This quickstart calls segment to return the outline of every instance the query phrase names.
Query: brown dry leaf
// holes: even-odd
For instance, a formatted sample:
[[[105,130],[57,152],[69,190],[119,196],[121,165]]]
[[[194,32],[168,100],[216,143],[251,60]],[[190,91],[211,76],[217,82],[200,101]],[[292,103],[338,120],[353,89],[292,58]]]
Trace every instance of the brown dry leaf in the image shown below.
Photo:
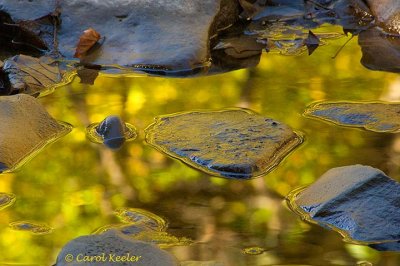
[[[82,58],[88,50],[94,46],[101,37],[101,35],[96,31],[92,28],[88,28],[88,29],[84,31],[80,38],[76,48],[76,51],[74,55],[75,58]]]
[[[36,58],[21,54],[8,59],[4,62],[3,71],[9,82],[10,87],[6,94],[11,94],[22,93],[34,95],[62,83],[62,75],[59,70],[58,63],[54,60],[45,56],[40,58]]]

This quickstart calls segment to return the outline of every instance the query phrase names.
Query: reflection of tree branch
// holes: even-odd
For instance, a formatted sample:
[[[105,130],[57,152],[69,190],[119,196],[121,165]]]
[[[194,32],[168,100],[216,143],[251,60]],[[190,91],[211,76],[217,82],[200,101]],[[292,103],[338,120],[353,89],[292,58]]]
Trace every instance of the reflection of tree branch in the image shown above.
[[[247,71],[248,75],[246,80],[245,82],[241,88],[241,92],[240,101],[237,105],[244,108],[248,108],[252,105],[252,101],[255,85],[255,79],[257,76],[258,71],[257,68],[249,68]]]
[[[383,135],[381,143],[385,143],[385,140],[390,140],[387,146],[384,147],[385,151],[388,155],[388,159],[385,166],[383,170],[387,169],[386,173],[390,176],[395,178],[399,176],[400,158],[400,137],[398,134],[394,134],[389,137]],[[400,77],[396,77],[398,78],[394,80],[389,84],[388,89],[380,98],[379,100],[393,102],[398,102],[400,99]]]
[[[109,183],[115,186],[123,194],[126,199],[133,200],[136,193],[135,192],[133,187],[129,183],[119,162],[116,158],[115,154],[110,150],[106,149],[102,147],[98,150],[100,158],[101,165],[105,170],[110,178]],[[78,94],[71,92],[69,96],[71,100],[76,108],[77,112],[77,116],[84,126],[86,126],[95,121],[90,121],[88,113],[88,107],[86,103],[86,93]],[[81,84],[81,89],[84,91],[88,91],[88,85]],[[110,190],[109,189],[106,185],[106,190]],[[126,100],[127,97],[123,98]]]
[[[110,182],[119,189],[124,196],[128,199],[132,200],[135,194],[133,188],[128,184],[127,179],[123,171],[121,166],[117,160],[114,152],[105,148],[100,149],[101,165],[104,167],[110,178]]]

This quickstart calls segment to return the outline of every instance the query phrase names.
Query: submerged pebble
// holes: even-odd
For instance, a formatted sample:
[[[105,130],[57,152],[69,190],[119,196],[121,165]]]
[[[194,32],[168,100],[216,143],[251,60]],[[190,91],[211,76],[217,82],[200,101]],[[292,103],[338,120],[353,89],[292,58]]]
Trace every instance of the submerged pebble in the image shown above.
[[[193,240],[183,237],[177,237],[170,234],[166,232],[150,231],[143,231],[138,234],[133,236],[134,239],[158,245],[161,248],[166,248],[176,246],[187,246],[193,244]]]
[[[183,246],[192,244],[194,242],[187,238],[174,236],[166,232],[167,228],[167,222],[157,215],[146,210],[135,208],[120,208],[115,211],[115,215],[125,224],[113,224],[104,226],[95,231],[96,234],[101,234],[111,230],[115,230],[133,239],[155,244],[162,248],[177,246]]]
[[[362,127],[368,130],[379,132],[398,132],[400,129],[400,104],[377,102],[364,103],[360,102],[320,102],[322,103],[313,104],[307,108],[304,114],[306,116],[317,118],[343,126],[358,127]]]
[[[0,210],[1,210],[7,207],[12,205],[16,200],[16,196],[14,194],[10,193],[0,193]]]
[[[44,234],[50,234],[53,230],[51,227],[45,224],[35,222],[25,221],[16,221],[18,222],[13,222],[9,224],[9,227],[13,229],[13,230],[26,231],[27,231],[33,234],[43,235]]]
[[[346,241],[352,242],[358,244],[369,244],[371,247],[382,250],[400,250],[400,226],[399,222],[400,218],[399,206],[400,198],[400,184],[386,175],[380,170],[368,166],[356,165],[333,168],[320,177],[317,181],[305,189],[294,191],[289,197],[289,204],[293,210],[307,220],[321,225],[326,228],[331,228],[339,232],[344,236]]]
[[[143,226],[153,230],[160,231],[164,231],[167,227],[167,222],[162,218],[152,213],[142,209],[136,208],[120,208],[115,211],[116,216],[121,219],[122,222],[140,226]]]
[[[150,145],[172,157],[177,158],[190,165],[211,175],[231,178],[246,179],[266,174],[274,168],[296,147],[302,143],[302,138],[288,126],[282,123],[259,115],[251,111],[242,109],[230,109],[219,111],[188,112],[157,117],[155,122],[146,129],[146,140]]]
[[[87,131],[87,135],[90,140],[95,143],[102,143],[106,146],[111,149],[118,149],[127,141],[134,140],[137,135],[135,127],[129,124],[122,121],[121,118],[115,115],[109,115],[104,120],[99,123],[94,123],[88,126]]]
[[[265,252],[266,250],[264,248],[258,247],[247,247],[249,248],[245,248],[241,251],[245,254],[250,255],[259,255]]]

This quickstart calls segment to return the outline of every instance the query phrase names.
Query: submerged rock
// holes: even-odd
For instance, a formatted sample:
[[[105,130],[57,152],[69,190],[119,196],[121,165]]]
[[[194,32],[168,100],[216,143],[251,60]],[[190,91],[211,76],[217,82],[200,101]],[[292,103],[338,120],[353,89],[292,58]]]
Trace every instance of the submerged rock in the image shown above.
[[[71,126],[65,123],[58,122],[47,113],[45,109],[41,106],[35,98],[24,94],[0,97],[0,124],[2,125],[0,131],[0,152],[1,172],[13,171],[35,155],[48,144],[70,132]]]
[[[252,247],[250,247],[242,249],[242,251],[244,254],[251,255],[259,255],[267,251],[266,250],[266,249],[256,246]]]
[[[126,141],[134,140],[137,136],[135,127],[129,124],[122,121],[121,118],[115,115],[112,115],[105,118],[102,122],[98,123],[94,123],[88,126],[87,131],[87,135],[90,140],[95,143],[102,143],[109,148],[115,150],[119,149]]]
[[[0,210],[4,209],[5,208],[14,204],[15,200],[16,200],[16,196],[14,194],[10,193],[5,193],[1,192],[0,195]]]
[[[17,221],[9,224],[9,227],[13,229],[13,230],[24,231],[31,232],[29,233],[40,235],[46,234],[50,234],[53,230],[51,227],[45,224],[41,223],[26,221]]]
[[[284,157],[302,142],[302,138],[289,127],[279,122],[260,116],[250,110],[231,110],[200,112],[188,112],[157,117],[155,122],[146,129],[146,141],[159,150],[211,175],[233,178],[249,178],[259,176],[267,173],[277,166]]]
[[[345,102],[320,102],[322,103],[313,104],[308,107],[303,115],[320,119],[340,125],[354,127],[362,127],[368,130],[379,132],[398,132],[400,129],[400,104],[376,102],[367,103]]]
[[[82,236],[75,239],[66,244],[58,255],[56,266],[62,266],[67,265],[71,266],[76,265],[88,265],[89,261],[91,266],[113,265],[132,265],[155,266],[163,266],[178,265],[177,260],[169,253],[160,249],[156,246],[142,241],[135,240],[115,230],[111,230],[99,235],[94,235]],[[83,260],[86,258],[92,258],[92,260]]]
[[[177,246],[186,246],[192,244],[193,240],[183,237],[177,237],[166,232],[167,228],[167,222],[162,218],[157,215],[142,209],[134,208],[120,208],[115,211],[116,216],[125,224],[113,224],[104,226],[95,231],[96,234],[100,234],[108,231],[109,230],[115,230],[133,239],[155,244],[162,248]]]
[[[142,209],[134,208],[120,208],[115,211],[115,214],[122,222],[148,228],[152,230],[159,231],[165,231],[167,227],[167,222],[162,218],[152,213]]]
[[[367,166],[357,165],[334,168],[328,171],[314,183],[308,187],[290,196],[290,203],[292,208],[307,220],[317,223],[325,227],[339,231],[349,241],[364,244],[371,244],[373,248],[400,249],[400,245],[396,244],[400,241],[400,215],[399,211],[400,193],[400,184],[386,175],[380,170]]]

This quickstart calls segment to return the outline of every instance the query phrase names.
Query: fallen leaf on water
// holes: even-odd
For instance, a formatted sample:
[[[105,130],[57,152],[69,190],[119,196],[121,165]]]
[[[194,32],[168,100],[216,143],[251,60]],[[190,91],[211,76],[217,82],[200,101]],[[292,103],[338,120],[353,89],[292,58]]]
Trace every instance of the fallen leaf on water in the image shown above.
[[[311,31],[310,30],[307,39],[304,40],[304,44],[305,44],[308,50],[309,55],[311,55],[319,45],[320,43],[320,39]]]
[[[96,31],[92,28],[88,28],[90,29],[85,30],[83,34],[80,37],[79,41],[77,45],[75,54],[74,55],[75,58],[82,58],[88,50],[94,46],[101,37],[101,35]]]
[[[4,75],[6,75],[6,79],[9,83],[9,88],[4,88],[6,94],[26,93],[27,94],[34,95],[42,92],[49,91],[56,86],[63,82],[62,79],[63,77],[59,70],[58,63],[54,60],[45,56],[40,58],[36,58],[22,54],[7,59],[4,63],[3,70]],[[7,86],[7,83],[2,84]]]

